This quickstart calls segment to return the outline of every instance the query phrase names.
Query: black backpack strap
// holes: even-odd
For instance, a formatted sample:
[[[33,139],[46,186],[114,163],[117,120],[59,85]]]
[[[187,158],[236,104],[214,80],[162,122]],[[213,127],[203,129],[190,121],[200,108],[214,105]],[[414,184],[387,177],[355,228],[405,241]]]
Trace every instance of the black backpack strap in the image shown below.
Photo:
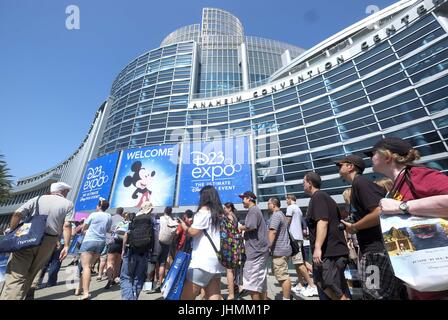
[[[415,200],[419,198],[415,188],[411,180],[410,176],[410,172],[411,166],[407,166],[402,170],[404,174],[399,174],[399,180],[395,181],[394,185],[391,191],[388,195],[387,197],[395,198],[396,193],[401,189],[405,182],[407,184]]]
[[[408,167],[406,167],[405,174],[404,172],[406,183],[407,183],[414,198],[414,199],[418,199],[419,198],[416,191],[414,186],[410,177],[410,168]]]
[[[30,219],[34,216],[38,216],[39,214],[39,201],[41,197],[42,196],[38,196],[38,198],[37,198],[35,203],[33,212],[29,213],[25,220],[27,221],[32,220]]]
[[[203,231],[205,235],[208,239],[213,247],[214,251],[218,254],[219,252],[216,247],[210,236],[206,230],[205,228]]]
[[[34,215],[37,215],[35,216],[39,215],[39,201],[41,197],[42,196],[38,196],[38,198],[36,200],[35,210]]]
[[[406,174],[407,168],[406,168],[401,171],[403,171],[403,175],[399,173],[399,180],[397,180],[395,181],[391,191],[386,195],[386,198],[390,198],[395,199],[395,197],[398,191],[399,190],[401,189],[406,180]]]

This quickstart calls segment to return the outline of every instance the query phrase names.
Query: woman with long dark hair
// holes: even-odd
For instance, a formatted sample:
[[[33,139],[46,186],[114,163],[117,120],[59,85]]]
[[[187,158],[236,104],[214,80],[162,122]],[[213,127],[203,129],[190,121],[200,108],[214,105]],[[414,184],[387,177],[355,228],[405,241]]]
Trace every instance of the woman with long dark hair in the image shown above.
[[[238,229],[238,219],[236,215],[236,209],[233,203],[232,202],[228,202],[224,204],[224,209],[226,218],[230,221],[236,230]],[[235,287],[236,287],[238,291],[238,288],[235,283],[235,270],[233,269],[227,269],[228,296],[226,300],[234,300],[235,298]]]
[[[203,287],[205,291],[205,296],[211,300],[221,300],[220,287],[220,282],[221,274],[225,272],[225,268],[219,262],[214,248],[212,242],[218,251],[220,248],[220,241],[219,224],[220,218],[225,215],[221,201],[218,193],[213,186],[204,186],[200,192],[200,198],[197,212],[194,216],[193,223],[189,228],[184,221],[179,220],[187,236],[193,237],[192,250],[192,258],[188,270],[181,300],[194,300]],[[206,235],[210,236],[210,240]]]

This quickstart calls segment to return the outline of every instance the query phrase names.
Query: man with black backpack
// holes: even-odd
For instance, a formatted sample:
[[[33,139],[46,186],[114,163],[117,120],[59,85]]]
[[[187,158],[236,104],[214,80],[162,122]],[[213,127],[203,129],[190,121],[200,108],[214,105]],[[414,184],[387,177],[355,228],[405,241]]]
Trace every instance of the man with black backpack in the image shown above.
[[[146,201],[129,225],[129,229],[124,238],[123,243],[123,260],[120,277],[122,300],[137,300],[145,282],[149,257],[154,246],[154,217],[150,214],[154,208],[151,202]]]

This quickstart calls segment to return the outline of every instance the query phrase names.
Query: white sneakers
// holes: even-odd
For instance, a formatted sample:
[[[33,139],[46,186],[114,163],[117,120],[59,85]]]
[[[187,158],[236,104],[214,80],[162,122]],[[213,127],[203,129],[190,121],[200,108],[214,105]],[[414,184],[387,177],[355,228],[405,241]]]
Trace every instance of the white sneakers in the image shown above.
[[[303,296],[307,297],[318,296],[318,291],[316,286],[310,287],[312,286],[308,286],[308,287],[302,289],[300,293]]]
[[[318,295],[317,287],[315,286],[311,287],[311,286],[304,287],[300,284],[298,284],[291,289],[295,294],[304,296],[305,297],[319,296]]]
[[[305,289],[301,284],[297,284],[296,286],[292,287],[292,289],[291,289],[294,293],[298,295],[299,293],[300,295],[301,291]]]

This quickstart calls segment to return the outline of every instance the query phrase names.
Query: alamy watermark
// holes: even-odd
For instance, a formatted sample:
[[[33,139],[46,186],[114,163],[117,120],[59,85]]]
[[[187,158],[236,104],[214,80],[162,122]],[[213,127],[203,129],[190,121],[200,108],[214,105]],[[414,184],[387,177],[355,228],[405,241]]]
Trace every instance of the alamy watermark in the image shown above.
[[[380,11],[380,8],[376,5],[368,5],[365,10],[365,13],[368,15],[372,15]],[[370,30],[374,30],[379,28],[379,23],[377,22],[370,24],[366,27]]]
[[[68,30],[79,30],[80,28],[80,10],[78,6],[76,5],[70,5],[66,7],[65,13],[68,14],[67,19],[66,17],[65,25]]]

